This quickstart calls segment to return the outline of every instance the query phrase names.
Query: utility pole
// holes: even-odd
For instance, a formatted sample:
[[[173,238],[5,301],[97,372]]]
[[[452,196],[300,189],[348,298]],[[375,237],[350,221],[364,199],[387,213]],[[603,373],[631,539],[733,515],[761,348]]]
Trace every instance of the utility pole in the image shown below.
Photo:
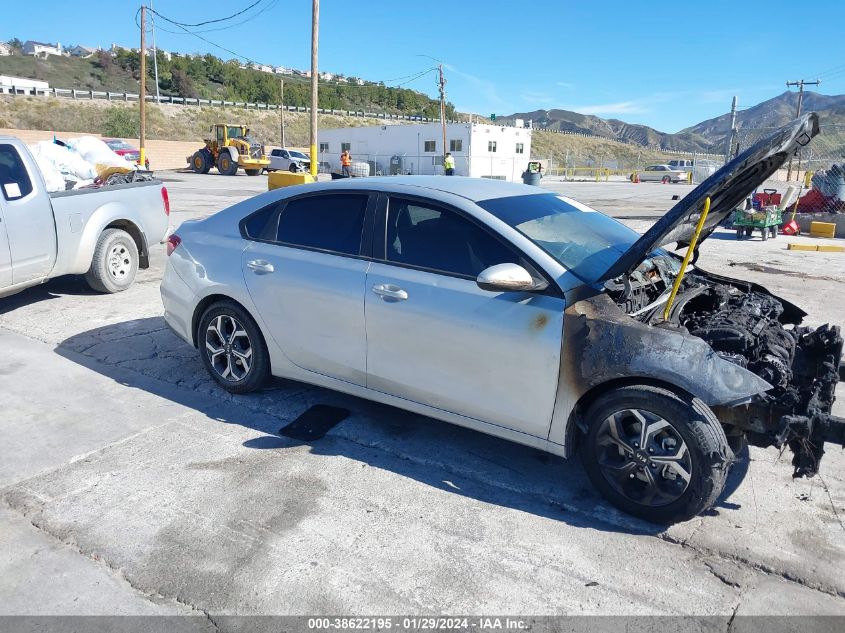
[[[139,96],[140,118],[140,131],[139,146],[140,154],[139,163],[141,166],[145,165],[145,130],[146,118],[145,105],[146,83],[146,43],[145,39],[146,19],[146,9],[145,2],[142,1],[141,10],[141,18],[140,22],[141,28],[140,59],[140,92]]]
[[[151,22],[151,28],[153,43],[153,50],[154,72],[156,91],[156,103],[160,105],[160,98],[159,81],[157,59],[156,32],[155,34],[155,13],[153,9],[153,0],[150,0]]]
[[[310,172],[312,176],[316,178],[319,159],[317,151],[317,131],[318,122],[317,118],[318,98],[318,44],[319,22],[319,0],[312,0],[312,32],[311,55],[311,113],[310,122]]]
[[[799,87],[799,92],[796,115],[796,118],[800,116],[802,108],[804,85],[813,85],[817,86],[821,84],[818,79],[814,81],[806,81],[802,79],[800,80],[791,82],[787,81],[785,86],[790,87],[795,86]],[[787,181],[791,181],[792,171],[792,157],[790,157],[789,165],[788,166]],[[800,170],[800,160],[801,155],[799,149],[799,172]]]
[[[728,139],[728,144],[725,156],[725,163],[729,162],[733,157],[734,147],[737,132],[736,125],[736,118],[738,101],[735,95],[732,100],[730,126],[730,131]]]
[[[445,172],[445,158],[447,150],[446,143],[446,130],[445,107],[445,87],[446,81],[443,74],[443,67],[442,63],[438,65],[439,74],[439,78],[438,82],[440,98],[440,114],[442,129],[443,148],[442,155],[444,163],[444,174]]]
[[[284,83],[282,78],[280,78],[280,116],[281,138],[281,144],[282,148],[286,148],[285,135],[285,113],[283,91],[284,87]]]

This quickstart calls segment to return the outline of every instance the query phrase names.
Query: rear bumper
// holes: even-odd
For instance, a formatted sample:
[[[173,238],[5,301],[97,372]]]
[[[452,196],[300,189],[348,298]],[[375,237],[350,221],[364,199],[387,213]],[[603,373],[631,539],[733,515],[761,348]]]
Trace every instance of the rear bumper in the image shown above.
[[[192,328],[193,314],[197,301],[196,295],[181,278],[172,265],[167,265],[160,288],[161,297],[164,310],[164,319],[169,328],[177,335],[188,343],[194,345]]]

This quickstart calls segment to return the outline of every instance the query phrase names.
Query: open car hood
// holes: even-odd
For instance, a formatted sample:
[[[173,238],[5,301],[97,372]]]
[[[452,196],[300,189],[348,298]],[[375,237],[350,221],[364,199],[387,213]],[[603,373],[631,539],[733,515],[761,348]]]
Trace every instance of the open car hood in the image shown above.
[[[621,256],[597,281],[604,281],[629,274],[655,249],[676,242],[681,247],[689,244],[703,209],[705,199],[709,196],[711,200],[711,207],[699,239],[698,245],[711,234],[723,219],[729,215],[744,199],[762,184],[799,149],[807,145],[819,132],[818,117],[817,113],[807,113],[757,143],[731,161],[703,182],[673,207]]]

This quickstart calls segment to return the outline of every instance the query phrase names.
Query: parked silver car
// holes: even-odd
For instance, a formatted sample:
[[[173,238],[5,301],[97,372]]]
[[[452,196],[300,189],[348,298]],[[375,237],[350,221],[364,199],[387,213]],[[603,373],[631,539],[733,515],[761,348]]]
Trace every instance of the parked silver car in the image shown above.
[[[305,154],[301,152],[284,148],[277,148],[272,150],[269,157],[270,163],[267,171],[290,171],[294,173],[308,171],[310,168],[310,158]]]
[[[686,170],[673,168],[669,165],[652,165],[647,167],[643,170],[638,172],[638,177],[641,182],[656,182],[671,183],[688,182],[689,175]]]
[[[232,393],[259,389],[271,375],[303,381],[376,400],[568,457],[580,450],[589,478],[610,501],[629,512],[658,522],[686,519],[713,505],[722,490],[729,467],[746,439],[761,446],[791,446],[797,475],[814,475],[825,439],[843,431],[829,417],[843,344],[837,327],[799,327],[803,312],[759,286],[693,269],[684,279],[667,320],[662,317],[671,285],[680,272],[679,258],[659,247],[689,240],[706,196],[713,202],[702,236],[707,237],[741,200],[819,130],[813,114],[753,147],[691,193],[643,236],[577,201],[534,187],[484,179],[429,177],[386,177],[313,184],[272,191],[240,203],[204,220],[184,223],[170,239],[168,264],[161,289],[166,321],[178,335],[197,348],[213,380]]]

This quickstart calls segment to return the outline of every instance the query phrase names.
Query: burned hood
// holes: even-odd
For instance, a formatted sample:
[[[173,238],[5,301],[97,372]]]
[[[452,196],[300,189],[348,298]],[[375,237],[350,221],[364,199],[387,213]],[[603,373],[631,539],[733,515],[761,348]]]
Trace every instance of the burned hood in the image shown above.
[[[712,233],[719,224],[724,219],[749,195],[762,184],[790,158],[800,148],[807,145],[819,132],[818,117],[817,113],[808,113],[786,125],[754,145],[731,161],[703,182],[673,207],[640,238],[600,277],[598,281],[606,281],[629,273],[641,263],[654,249],[676,243],[680,246],[689,245],[707,197],[711,198],[711,207],[699,239],[699,243]]]

